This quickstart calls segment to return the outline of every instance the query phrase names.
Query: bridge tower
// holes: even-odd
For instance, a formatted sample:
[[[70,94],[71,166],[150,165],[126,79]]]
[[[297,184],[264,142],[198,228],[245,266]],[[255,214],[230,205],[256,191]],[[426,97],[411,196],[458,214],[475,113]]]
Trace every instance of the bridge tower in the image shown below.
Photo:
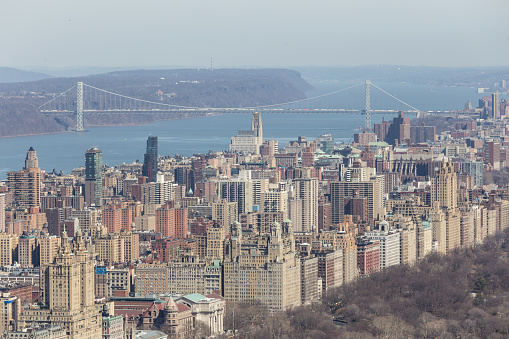
[[[83,109],[83,82],[78,82],[77,85],[77,109],[76,113],[77,119],[76,131],[79,132],[83,132],[84,130]]]
[[[365,85],[365,115],[366,113],[365,120],[365,128],[367,131],[371,130],[371,118],[370,99],[370,80],[366,80]]]

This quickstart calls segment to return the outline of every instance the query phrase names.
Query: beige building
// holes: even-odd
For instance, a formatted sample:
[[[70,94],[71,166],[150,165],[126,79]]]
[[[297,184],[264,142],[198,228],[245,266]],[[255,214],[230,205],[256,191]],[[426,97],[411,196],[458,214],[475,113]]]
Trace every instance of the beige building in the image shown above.
[[[41,267],[48,264],[53,263],[56,256],[61,242],[60,237],[56,236],[45,235],[37,239],[39,248],[39,262]]]
[[[104,298],[108,299],[113,296],[113,292],[116,290],[125,291],[129,293],[131,290],[132,281],[131,276],[131,270],[127,268],[102,267],[98,266],[96,269],[95,280],[95,299]]]
[[[301,229],[295,229],[296,232],[303,232],[318,231],[318,188],[319,184],[317,178],[300,178],[293,181],[295,190],[293,197],[302,201]]]
[[[227,232],[226,230],[226,226],[220,224],[214,223],[214,225],[207,230],[205,247],[206,245],[205,254],[206,259],[210,262],[217,259],[218,260],[223,261],[224,257],[224,244]]]
[[[107,262],[111,264],[118,263],[123,263],[125,260],[125,249],[124,238],[120,237],[118,233],[109,233],[106,235],[95,239],[95,253],[99,261]]]
[[[283,311],[293,306],[301,305],[300,259],[295,255],[295,243],[291,223],[288,219],[282,226],[278,223],[273,223],[270,234],[266,234],[250,236],[243,236],[240,223],[234,223],[231,227],[231,237],[226,246],[224,268],[224,298],[231,301],[252,300],[258,300],[268,307],[271,312]]]
[[[284,212],[284,219],[288,218],[287,217],[288,203],[288,192],[284,191],[267,191],[261,193],[260,211],[265,212]]]
[[[155,214],[152,215],[146,214],[145,215],[137,216],[134,220],[136,230],[141,231],[154,231],[155,233]]]
[[[430,212],[430,216],[433,222],[434,234],[434,241],[436,241],[437,250],[442,253],[447,253],[461,245],[461,214],[457,206],[457,176],[454,171],[454,167],[452,163],[443,162],[441,166],[436,172],[431,181],[431,193],[432,209]]]
[[[316,257],[307,256],[300,259],[301,261],[301,304],[307,304],[321,300],[322,281],[318,278],[318,258]],[[309,247],[311,246],[307,244]]]
[[[21,310],[21,304],[19,299],[15,296],[11,296],[10,293],[2,293],[0,297],[0,302],[3,306],[0,310],[0,333],[4,333],[7,331],[11,331],[15,329],[15,321],[19,318],[19,314]]]
[[[19,325],[23,326],[41,323],[60,324],[66,328],[68,338],[85,339],[94,339],[102,337],[101,306],[94,305],[94,262],[89,259],[89,255],[84,248],[84,244],[80,231],[77,232],[75,250],[71,250],[65,230],[62,234],[59,252],[53,263],[43,266],[41,270],[41,296],[44,306],[34,305],[24,310],[19,319]]]
[[[99,216],[101,215],[101,209],[97,209],[93,208],[86,208],[82,210],[71,210],[71,218],[77,218],[79,222],[80,228],[83,232],[88,232],[97,225]]]
[[[238,215],[237,204],[236,202],[229,202],[225,199],[221,199],[218,203],[212,203],[212,220],[219,222],[221,226],[222,225],[226,227],[232,223],[237,220]]]
[[[123,230],[119,232],[112,232],[104,234],[104,230],[93,239],[95,246],[95,253],[99,261],[107,262],[111,264],[115,263],[136,262],[139,258],[139,235],[131,232]]]
[[[252,125],[251,130],[244,130],[238,131],[238,135],[231,138],[231,143],[228,149],[233,152],[243,152],[256,154],[260,154],[260,147],[263,143],[263,133],[261,117],[261,112],[253,112]]]
[[[19,259],[17,257],[18,249],[19,238],[16,234],[0,233],[0,266],[9,266]]]
[[[135,291],[138,295],[143,296],[150,294],[159,294],[168,293],[168,268],[166,264],[139,264],[135,269]]]

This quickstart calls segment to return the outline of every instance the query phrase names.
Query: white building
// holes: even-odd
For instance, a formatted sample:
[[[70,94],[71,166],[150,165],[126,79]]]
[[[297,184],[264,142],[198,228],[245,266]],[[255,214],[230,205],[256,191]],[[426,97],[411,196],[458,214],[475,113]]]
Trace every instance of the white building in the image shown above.
[[[230,145],[229,150],[233,152],[244,152],[248,153],[259,154],[261,146],[263,142],[263,134],[261,116],[260,112],[253,112],[252,125],[251,130],[239,130],[237,136],[232,136]]]
[[[390,228],[389,223],[385,221],[379,222],[378,229],[367,232],[365,235],[368,239],[373,240],[378,240],[380,243],[380,269],[395,265],[399,265],[401,261],[401,254],[400,233],[395,230]]]

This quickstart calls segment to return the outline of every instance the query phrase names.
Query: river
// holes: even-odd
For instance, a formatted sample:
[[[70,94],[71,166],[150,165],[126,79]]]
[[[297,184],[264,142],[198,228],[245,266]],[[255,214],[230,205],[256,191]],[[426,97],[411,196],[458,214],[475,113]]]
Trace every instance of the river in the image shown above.
[[[27,150],[32,146],[37,152],[40,167],[50,173],[54,169],[68,173],[74,168],[84,165],[84,156],[86,149],[95,146],[103,150],[103,163],[113,166],[124,162],[129,163],[138,159],[142,162],[148,134],[159,136],[159,155],[172,155],[179,154],[187,156],[197,153],[203,153],[228,149],[231,137],[240,129],[249,129],[251,124],[251,114],[226,114],[214,116],[157,122],[142,126],[93,127],[82,133],[66,133],[6,138],[0,139],[0,179],[4,180],[8,171],[16,171],[23,167]],[[311,140],[324,133],[331,133],[337,142],[349,141],[360,126],[364,126],[364,115],[345,115],[313,114],[262,114],[264,139],[277,139],[281,148],[287,142],[303,135]],[[389,83],[377,85],[404,101],[421,110],[445,110],[462,109],[467,100],[471,100],[475,108],[482,95],[472,88],[455,88]],[[339,107],[347,109],[359,109],[364,107],[364,86],[359,86],[344,94]],[[405,109],[405,106],[382,94],[375,88],[371,88],[372,109]],[[347,87],[353,84],[341,82],[319,82],[311,84],[317,89],[307,95],[311,97]],[[371,118],[373,123],[381,121],[383,116],[375,115]],[[392,118],[387,115],[386,120]]]

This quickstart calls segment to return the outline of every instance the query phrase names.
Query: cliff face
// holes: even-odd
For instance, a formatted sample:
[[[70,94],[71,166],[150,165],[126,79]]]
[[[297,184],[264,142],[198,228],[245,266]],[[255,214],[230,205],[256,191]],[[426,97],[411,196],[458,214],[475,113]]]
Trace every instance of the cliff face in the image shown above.
[[[249,107],[288,102],[305,98],[305,91],[310,90],[311,86],[301,78],[299,72],[282,69],[266,69],[254,70],[232,69],[207,70],[181,69],[179,70],[147,70],[116,72],[77,78],[54,78],[22,83],[0,84],[0,136],[10,136],[64,131],[75,127],[75,117],[62,115],[51,117],[42,115],[36,107],[50,100],[56,94],[62,93],[80,81],[92,86],[131,97],[168,104],[197,107]],[[156,115],[94,115],[85,116],[85,125],[106,125],[141,124],[160,120],[180,118],[184,116]]]

